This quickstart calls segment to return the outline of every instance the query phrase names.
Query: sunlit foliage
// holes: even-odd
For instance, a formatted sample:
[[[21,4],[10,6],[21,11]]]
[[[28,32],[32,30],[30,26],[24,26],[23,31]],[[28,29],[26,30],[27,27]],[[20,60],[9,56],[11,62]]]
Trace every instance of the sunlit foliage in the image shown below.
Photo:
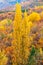
[[[1,21],[0,22],[0,65],[37,65],[38,62],[38,65],[42,65],[40,64],[43,63],[42,61],[43,59],[43,15],[42,17],[43,13],[42,11],[40,14],[36,12],[33,12],[29,15],[28,16],[26,9],[24,13],[21,11],[21,5],[17,3],[16,6],[15,16],[13,21],[10,19],[5,19]]]
[[[6,65],[8,60],[7,56],[5,55],[4,51],[1,51],[0,49],[0,65]]]

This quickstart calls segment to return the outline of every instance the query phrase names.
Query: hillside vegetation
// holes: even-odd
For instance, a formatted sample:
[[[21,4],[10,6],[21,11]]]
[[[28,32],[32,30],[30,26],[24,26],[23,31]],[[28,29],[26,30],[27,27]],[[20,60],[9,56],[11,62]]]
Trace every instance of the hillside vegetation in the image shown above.
[[[28,16],[28,12],[27,14],[26,9],[25,11],[22,15],[21,6],[21,5],[17,3],[16,5],[16,9],[13,21],[11,17],[9,20],[9,17],[4,19],[0,21],[0,65],[43,65],[43,11],[39,13],[32,11]]]

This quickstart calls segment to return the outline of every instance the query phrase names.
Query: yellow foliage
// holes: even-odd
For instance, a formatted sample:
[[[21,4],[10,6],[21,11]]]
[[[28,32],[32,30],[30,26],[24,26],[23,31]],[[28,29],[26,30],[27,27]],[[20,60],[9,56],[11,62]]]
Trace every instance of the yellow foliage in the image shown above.
[[[40,14],[42,21],[43,19],[43,10]]]
[[[1,52],[0,50],[0,65],[6,65],[8,60],[8,59],[4,53],[4,51]]]
[[[1,25],[5,26],[7,24],[13,23],[11,22],[13,21],[9,19],[5,19],[1,21],[0,24]]]
[[[28,16],[26,10],[24,13],[24,18],[22,20],[22,16],[21,7],[17,2],[16,6],[16,10],[15,17],[13,25],[14,29],[13,27],[14,31],[13,33],[14,41],[13,39],[12,44],[14,48],[14,54],[16,58],[16,62],[19,63],[19,62],[25,64],[27,64],[25,62],[27,61],[29,53],[30,53],[29,50],[30,45],[31,45],[29,36],[28,36],[30,32],[31,28],[33,25],[34,24],[30,21],[28,21]]]
[[[8,20],[7,22],[7,19],[5,19],[1,21],[0,24],[0,25],[4,25],[7,24]]]
[[[37,23],[35,25],[34,22],[40,21],[41,17],[40,17],[40,14],[36,13],[36,12],[33,12],[28,16],[28,15],[25,9],[25,12],[23,13],[23,17],[22,17],[21,5],[17,3],[16,5],[15,18],[14,18],[14,21],[8,19],[5,19],[0,22],[0,30],[2,30],[5,31],[6,30],[6,36],[5,36],[5,40],[3,36],[3,42],[1,41],[2,43],[4,42],[4,44],[7,44],[8,43],[8,47],[6,48],[6,54],[10,55],[12,59],[11,61],[12,61],[12,65],[19,65],[19,64],[26,65],[27,64],[27,61],[30,53],[30,47],[33,45],[33,47],[36,47],[34,46],[35,44],[32,43],[36,43],[37,44],[38,42],[41,43],[43,45],[43,39],[40,39],[39,41],[36,39],[36,36],[38,38],[40,37],[40,35],[39,36],[37,36],[38,35],[37,32],[36,32],[37,30],[36,30],[37,28],[36,27],[37,27]],[[6,55],[4,54],[5,53],[0,51],[0,65],[5,65],[7,63],[7,58]],[[40,54],[42,54],[42,48],[39,49],[40,50]],[[12,23],[12,25],[11,25],[12,27],[11,27],[11,30],[10,30],[10,27],[9,24],[11,24]],[[34,30],[33,31],[31,31],[32,30],[32,26]],[[12,29],[13,29],[13,32],[12,32]],[[35,42],[34,42],[34,39],[35,39]],[[7,43],[5,43],[6,41]],[[10,42],[9,44],[8,42]],[[43,14],[43,12],[42,13]],[[8,27],[6,28],[6,27]],[[1,35],[0,36],[1,37]],[[9,40],[11,40],[9,41]],[[12,22],[13,22],[13,23]],[[10,31],[9,31],[10,30]],[[11,38],[11,39],[10,39]],[[6,47],[6,46],[5,46]],[[10,46],[10,47],[9,47]],[[34,52],[34,51],[33,51]],[[12,55],[12,56],[11,56]]]
[[[21,21],[22,17],[21,6],[21,5],[17,3],[16,6],[15,18],[14,20],[19,21]]]
[[[1,30],[5,31],[5,27],[1,25],[0,27],[0,31]]]
[[[40,54],[43,54],[42,48],[40,48]]]
[[[35,21],[39,21],[41,19],[40,14],[36,13],[37,12],[32,12],[28,17],[30,21],[35,22]]]

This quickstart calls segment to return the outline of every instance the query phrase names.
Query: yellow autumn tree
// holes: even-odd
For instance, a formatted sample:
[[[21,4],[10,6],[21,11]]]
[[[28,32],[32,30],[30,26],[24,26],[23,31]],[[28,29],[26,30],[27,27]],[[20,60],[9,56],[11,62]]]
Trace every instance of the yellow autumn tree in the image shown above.
[[[14,22],[13,25],[14,29],[13,36],[14,40],[13,38],[12,44],[14,48],[14,55],[16,59],[16,61],[14,61],[13,65],[16,64],[16,65],[19,64],[24,64],[24,65],[28,62],[26,62],[28,58],[29,52],[29,48],[31,44],[30,41],[29,36],[30,30],[33,25],[33,24],[30,20],[28,23],[28,16],[26,11],[25,10],[24,17],[25,18],[22,18],[21,5],[17,3],[16,5],[16,9]]]
[[[33,25],[33,24],[30,20],[28,23],[28,16],[26,10],[24,13],[24,17],[22,21],[21,33],[22,37],[22,42],[21,40],[22,44],[22,52],[23,52],[22,56],[23,54],[22,58],[23,56],[22,60],[24,65],[25,65],[29,55],[29,48],[31,44],[29,35],[30,33],[31,28]]]
[[[16,65],[19,61],[21,64],[21,58],[22,58],[21,54],[20,50],[21,52],[21,28],[22,18],[21,5],[17,3],[16,6],[16,10],[15,14],[14,23],[13,22],[14,26],[13,24],[14,28],[13,38],[14,37],[13,43],[14,49],[14,53],[16,60],[14,64],[16,63]]]
[[[39,21],[41,19],[40,14],[36,12],[32,12],[28,17],[30,21],[35,22],[35,21]]]

